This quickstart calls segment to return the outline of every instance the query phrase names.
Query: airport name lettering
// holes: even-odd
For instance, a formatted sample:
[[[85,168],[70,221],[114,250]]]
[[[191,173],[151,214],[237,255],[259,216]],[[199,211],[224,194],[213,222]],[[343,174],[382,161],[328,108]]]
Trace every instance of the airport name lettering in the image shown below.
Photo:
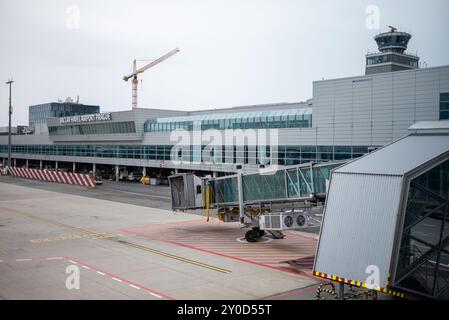
[[[221,305],[221,315],[269,315],[272,305]],[[208,318],[212,311],[213,312],[217,313],[220,311],[217,309],[212,309],[212,307],[198,306],[189,306],[186,304],[182,307],[178,307],[177,315],[200,315]]]
[[[89,122],[100,121],[108,121],[112,120],[111,113],[103,113],[99,114],[95,114],[85,115],[74,116],[64,117],[60,118],[60,122],[61,124],[72,123]]]

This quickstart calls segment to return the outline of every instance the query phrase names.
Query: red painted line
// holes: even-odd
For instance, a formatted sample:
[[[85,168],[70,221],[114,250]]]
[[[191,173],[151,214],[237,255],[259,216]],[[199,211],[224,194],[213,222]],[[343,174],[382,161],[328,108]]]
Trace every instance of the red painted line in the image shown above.
[[[65,172],[58,172],[58,174],[62,181],[66,184],[70,184],[69,181],[69,180]]]
[[[58,172],[53,171],[49,171],[48,173],[52,181],[56,183],[61,183],[62,179],[61,181],[58,174],[56,173]]]
[[[152,237],[143,233],[128,231],[128,233],[142,236],[149,239],[167,243],[203,252],[219,256],[235,260],[252,264],[260,266],[269,268],[271,269],[288,273],[316,280],[322,281],[322,279],[317,277],[296,271],[295,270],[278,267],[273,266],[255,261],[246,259],[217,252],[210,250],[204,249],[173,241]]]
[[[271,300],[280,300],[285,299],[289,297],[295,296],[309,292],[314,291],[316,291],[316,289],[315,287],[312,287],[308,288],[297,291],[291,293],[276,297],[275,297]]]
[[[170,222],[159,224],[155,224],[139,226],[134,226],[126,227],[118,229],[119,231],[131,233],[133,232],[129,232],[126,230],[141,229],[153,229],[157,227],[163,227],[169,225],[175,225],[191,223],[198,222],[201,220],[188,220],[186,221],[178,221]]]
[[[158,292],[154,290],[148,288],[141,285],[128,280],[119,276],[106,271],[100,269],[82,262],[76,259],[67,256],[63,258],[69,261],[73,261],[82,266],[87,267],[94,270],[105,274],[106,275],[110,276],[111,278],[115,278],[120,280],[130,285],[133,285],[150,293],[161,297],[170,300],[175,300],[175,299],[171,297]]]
[[[279,271],[285,272],[296,275],[301,276],[315,280],[322,280],[322,279],[303,273],[298,272],[294,270],[277,267],[262,263],[255,261],[229,255],[220,253],[213,251],[192,246],[172,241],[160,239],[154,239],[156,240],[176,245],[195,250],[215,255],[227,258],[260,266],[268,268]]]
[[[44,170],[44,174],[47,178],[48,181],[52,182],[56,182],[56,181],[50,171],[46,170]]]
[[[39,170],[36,170],[38,174],[39,180],[47,181],[46,177],[44,175],[42,170],[38,169]]]
[[[85,186],[89,186],[88,185],[85,179],[84,174],[77,174],[77,177],[81,185]]]
[[[71,177],[70,178],[70,173],[64,172],[63,173],[63,174],[65,178],[68,183],[73,185],[74,183]]]
[[[27,169],[27,170],[29,174],[31,179],[36,179],[36,178],[35,174],[34,169]]]
[[[305,239],[312,240],[315,242],[319,241],[318,240],[318,239],[312,237],[308,237],[300,234],[292,233],[288,233],[287,235],[300,237]]]
[[[42,174],[44,178],[44,180],[49,182],[53,182],[51,178],[49,176],[46,169],[44,169],[43,171],[42,169]]]
[[[83,185],[81,181],[80,180],[79,174],[77,173],[72,173],[72,177],[77,185]]]
[[[33,175],[31,173],[31,169],[27,168],[24,169],[24,170],[27,178],[29,179],[33,179]]]

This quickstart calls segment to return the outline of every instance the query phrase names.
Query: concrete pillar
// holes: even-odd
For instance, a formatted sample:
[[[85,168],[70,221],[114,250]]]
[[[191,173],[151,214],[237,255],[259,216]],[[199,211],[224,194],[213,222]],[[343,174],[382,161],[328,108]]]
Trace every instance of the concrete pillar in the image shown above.
[[[144,176],[148,175],[146,173],[146,167],[143,167],[142,171],[142,175]]]
[[[93,163],[93,169],[92,169],[95,174],[96,171],[96,165],[97,164]]]
[[[214,171],[213,174],[213,178],[217,178],[217,172]]]
[[[175,174],[178,174],[179,173],[177,168],[176,170],[175,168]]]
[[[18,159],[14,159],[13,164],[14,162],[14,167],[18,166],[16,165],[17,161],[16,160]]]
[[[55,161],[55,169],[57,172],[58,168],[58,161]]]
[[[26,168],[30,167],[29,166],[29,159],[26,159]]]
[[[41,159],[40,161],[40,169],[42,170],[43,165],[43,161]]]
[[[72,172],[75,173],[76,171],[76,164],[74,161],[72,167]]]
[[[115,167],[115,179],[118,183],[119,179],[119,167],[117,164]]]

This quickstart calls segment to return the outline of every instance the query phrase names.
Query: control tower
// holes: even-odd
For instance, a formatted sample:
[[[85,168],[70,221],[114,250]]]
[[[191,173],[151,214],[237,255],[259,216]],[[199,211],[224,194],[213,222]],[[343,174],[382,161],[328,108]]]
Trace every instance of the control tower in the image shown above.
[[[408,44],[413,35],[405,32],[399,32],[396,28],[389,26],[390,30],[391,31],[379,34],[374,38],[378,46],[379,52],[366,55],[366,75],[390,72],[419,68],[419,57],[405,53]]]

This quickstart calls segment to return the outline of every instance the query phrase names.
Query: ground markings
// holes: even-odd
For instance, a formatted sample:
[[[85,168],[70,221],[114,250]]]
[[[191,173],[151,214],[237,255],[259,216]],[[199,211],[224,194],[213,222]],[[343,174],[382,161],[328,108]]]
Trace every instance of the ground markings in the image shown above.
[[[22,262],[39,261],[43,261],[48,260],[46,261],[58,260],[62,260],[65,258],[63,257],[49,257],[45,258],[39,257],[35,257],[31,258],[25,258],[7,259],[0,259],[0,263],[14,263],[14,262],[18,263]]]
[[[143,226],[139,227],[123,228],[120,231],[158,241],[239,261],[270,268],[276,270],[296,274],[316,280],[318,280],[312,273],[312,264],[302,264],[299,269],[289,262],[301,259],[311,259],[315,254],[317,243],[316,239],[309,237],[287,232],[287,236],[285,239],[277,240],[261,243],[243,243],[238,240],[246,230],[239,229],[235,224],[230,224],[218,223],[214,221],[211,223],[207,223],[198,220],[185,223],[181,222],[177,223]]]
[[[176,300],[171,297],[136,283],[124,278],[117,275],[98,268],[91,265],[86,264],[78,260],[71,257],[64,257],[67,261],[73,264],[78,265],[88,270],[95,271],[95,273],[101,275],[99,276],[107,277],[119,283],[125,284],[132,288],[137,290],[141,290],[145,291],[152,296],[161,299]]]
[[[46,258],[20,258],[8,260],[2,259],[1,258],[0,263],[9,263],[13,262],[20,263],[35,261],[50,261],[63,260],[75,265],[78,265],[87,270],[95,271],[95,273],[105,277],[108,277],[117,282],[122,283],[126,283],[130,287],[137,290],[143,290],[152,296],[161,299],[176,300],[169,296],[163,294],[139,284],[135,283],[111,273],[104,271],[92,266],[83,263],[76,259],[68,257],[48,257]]]
[[[58,221],[51,219],[38,216],[13,209],[1,207],[0,208],[1,209],[8,211],[39,221],[43,222],[62,228],[66,229],[75,230],[85,235],[91,236],[95,238],[92,239],[101,239],[108,240],[131,247],[168,258],[180,261],[217,272],[226,274],[227,273],[231,273],[231,270],[226,269],[215,266],[198,261],[190,259],[184,257],[159,250],[146,246],[141,245],[125,240],[119,239],[115,236],[103,236],[98,237],[98,235],[104,235],[105,233],[96,232],[83,228],[62,223]]]

